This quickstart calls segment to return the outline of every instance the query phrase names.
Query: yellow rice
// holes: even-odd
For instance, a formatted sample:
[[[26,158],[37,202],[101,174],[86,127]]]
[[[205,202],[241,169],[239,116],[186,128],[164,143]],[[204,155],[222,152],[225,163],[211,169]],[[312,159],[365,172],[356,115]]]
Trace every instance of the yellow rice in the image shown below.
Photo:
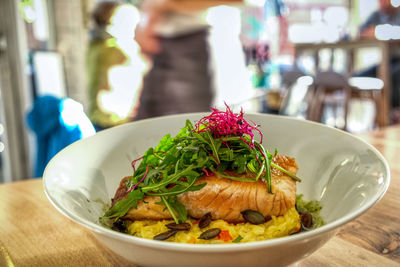
[[[222,220],[212,221],[208,227],[201,229],[199,228],[198,224],[193,224],[194,220],[188,221],[192,226],[190,230],[186,231],[180,231],[174,236],[164,241],[172,242],[204,244],[216,244],[231,243],[240,235],[242,238],[239,243],[247,242],[258,241],[287,236],[298,231],[300,228],[300,222],[299,215],[294,207],[283,216],[272,216],[272,219],[263,224],[257,225],[246,223],[232,224]],[[128,227],[129,234],[139,237],[149,239],[153,239],[154,236],[169,230],[165,225],[172,222],[171,220],[155,221],[145,220],[132,222]],[[211,228],[219,228],[222,230],[228,230],[232,240],[226,241],[221,240],[217,237],[210,240],[197,239],[201,233]]]

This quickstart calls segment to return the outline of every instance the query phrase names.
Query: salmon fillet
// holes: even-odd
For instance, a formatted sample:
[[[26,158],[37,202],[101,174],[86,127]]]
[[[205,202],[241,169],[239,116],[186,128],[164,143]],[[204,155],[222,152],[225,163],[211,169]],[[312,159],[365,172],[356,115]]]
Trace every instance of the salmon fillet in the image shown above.
[[[256,182],[245,182],[232,180],[215,175],[201,177],[195,184],[207,183],[207,185],[200,190],[191,192],[186,192],[178,196],[178,200],[185,206],[189,215],[195,218],[199,218],[210,211],[214,220],[219,219],[234,223],[245,222],[241,212],[248,209],[259,211],[266,218],[269,216],[278,216],[283,215],[295,205],[296,195],[296,181],[272,167],[272,194],[268,193],[267,188],[267,183],[261,179]],[[146,196],[143,200],[138,203],[137,209],[131,208],[124,217],[125,219],[136,220],[159,220],[172,218],[170,214],[163,205],[155,204],[161,201],[159,197]],[[298,167],[294,159],[281,155],[274,156],[273,162],[281,167],[294,174],[297,173]],[[129,177],[125,177],[121,182],[119,187],[113,200],[113,205],[119,200],[126,196],[126,188],[125,181]]]

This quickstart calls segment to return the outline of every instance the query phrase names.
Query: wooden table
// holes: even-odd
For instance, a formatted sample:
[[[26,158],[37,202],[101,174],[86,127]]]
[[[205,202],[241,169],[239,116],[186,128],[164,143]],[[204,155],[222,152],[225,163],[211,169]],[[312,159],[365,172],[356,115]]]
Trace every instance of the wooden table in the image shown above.
[[[61,215],[50,203],[44,194],[41,179],[31,180],[0,185],[0,266],[129,266],[134,266],[112,252],[98,241],[89,231]],[[299,263],[298,266],[400,266],[400,140],[400,125],[390,127],[374,132],[359,135],[376,147],[387,159],[391,168],[391,184],[387,193],[378,204],[354,221],[342,227],[339,233],[324,246],[305,260]]]
[[[354,72],[355,53],[358,49],[365,48],[378,48],[381,53],[381,60],[377,70],[377,77],[381,79],[384,83],[384,86],[381,93],[379,115],[377,119],[377,122],[380,127],[389,125],[390,103],[392,88],[390,60],[391,55],[394,50],[399,48],[400,44],[400,40],[391,40],[387,41],[372,39],[362,39],[358,40],[342,41],[334,43],[300,43],[295,45],[295,57],[296,61],[304,52],[310,52],[315,61],[315,67],[317,71],[319,67],[319,51],[326,49],[330,50],[333,52],[338,49],[340,50],[344,50],[346,54],[346,74],[350,77]],[[334,58],[331,56],[330,66],[332,66]]]

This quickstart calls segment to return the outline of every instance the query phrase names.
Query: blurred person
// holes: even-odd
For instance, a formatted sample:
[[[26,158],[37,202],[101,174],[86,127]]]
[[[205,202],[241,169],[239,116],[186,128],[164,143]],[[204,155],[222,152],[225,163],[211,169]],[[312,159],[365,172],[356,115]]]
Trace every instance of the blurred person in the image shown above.
[[[89,100],[88,116],[94,125],[97,131],[130,121],[133,117],[136,100],[141,84],[143,73],[146,67],[144,60],[141,58],[138,45],[134,40],[134,32],[140,17],[139,12],[134,6],[113,1],[105,1],[99,3],[93,11],[92,15],[94,26],[90,33],[90,40],[87,53],[87,61]]]
[[[152,67],[144,78],[136,119],[141,119],[163,115],[191,112],[209,111],[212,104],[214,94],[210,64],[209,46],[208,42],[209,26],[201,15],[201,11],[213,6],[223,4],[235,4],[243,2],[236,0],[217,1],[187,0],[178,1],[170,0],[144,0],[142,8],[144,16],[142,22],[138,25],[135,37],[143,52],[147,54],[152,60]]]
[[[359,31],[360,38],[375,38],[375,30],[376,26],[381,25],[388,24],[398,26],[400,26],[400,9],[392,5],[391,0],[379,0],[379,9],[372,13],[362,25],[360,26]]]
[[[388,24],[394,26],[400,26],[400,9],[393,6],[390,0],[379,0],[379,9],[372,13],[364,23],[360,26],[359,31],[359,35],[361,39],[375,39],[377,32],[377,26]],[[391,57],[390,64],[392,82],[391,105],[394,110],[392,117],[392,123],[400,122],[400,52],[390,54]],[[377,66],[375,65],[361,71],[354,76],[360,76],[377,77]]]
[[[242,24],[241,23],[241,12],[239,8],[231,6],[218,6],[207,9],[206,20],[210,26],[209,34],[210,54],[210,59],[212,62],[213,84],[215,93],[213,103],[217,107],[223,107],[225,102],[233,108],[236,106],[244,106],[245,110],[253,107],[247,100],[253,98],[256,91],[252,83],[252,78],[253,72],[250,72],[246,62],[245,54],[243,51],[243,45],[240,38]]]

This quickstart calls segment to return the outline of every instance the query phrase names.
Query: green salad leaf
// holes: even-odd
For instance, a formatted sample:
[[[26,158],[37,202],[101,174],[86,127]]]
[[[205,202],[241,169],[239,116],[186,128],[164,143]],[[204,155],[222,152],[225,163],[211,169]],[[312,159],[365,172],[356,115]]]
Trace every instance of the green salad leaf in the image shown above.
[[[129,209],[133,207],[136,208],[139,200],[140,200],[144,197],[144,193],[140,191],[136,190],[138,191],[132,191],[128,193],[126,198],[119,201],[112,207],[108,210],[106,212],[103,217],[106,218],[118,218],[124,216],[129,210]]]

